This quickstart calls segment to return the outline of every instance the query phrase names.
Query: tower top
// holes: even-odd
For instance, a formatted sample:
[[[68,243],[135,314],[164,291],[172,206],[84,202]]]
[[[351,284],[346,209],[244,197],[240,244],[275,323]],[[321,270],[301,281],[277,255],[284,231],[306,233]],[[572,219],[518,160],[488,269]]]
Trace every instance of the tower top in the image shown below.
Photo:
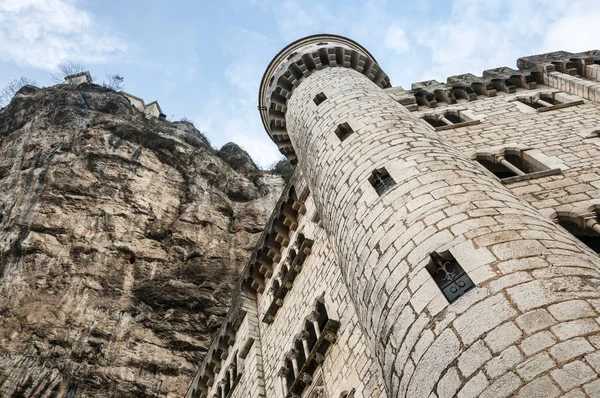
[[[275,56],[268,66],[262,79],[259,92],[259,110],[264,127],[271,138],[277,145],[280,151],[295,165],[296,157],[287,133],[286,127],[285,116],[287,109],[287,102],[296,86],[306,77],[318,70],[328,67],[340,67],[351,68],[367,76],[376,84],[383,88],[391,87],[388,76],[381,69],[372,55],[362,46],[356,42],[345,37],[331,34],[317,34],[300,39],[288,45]]]

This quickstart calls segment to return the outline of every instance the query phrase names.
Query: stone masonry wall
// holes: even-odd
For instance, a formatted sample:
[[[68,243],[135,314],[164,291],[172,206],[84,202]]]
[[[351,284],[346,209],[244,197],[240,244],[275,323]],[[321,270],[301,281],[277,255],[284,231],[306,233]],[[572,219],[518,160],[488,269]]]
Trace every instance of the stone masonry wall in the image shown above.
[[[341,68],[325,68],[302,80],[289,101],[286,119],[288,131],[326,231],[358,313],[358,317],[382,370],[389,396],[429,397],[516,396],[556,396],[582,388],[589,396],[597,395],[599,362],[597,308],[600,296],[600,259],[591,250],[539,212],[540,204],[533,207],[468,158],[463,143],[458,149],[441,140],[439,135],[358,72]],[[478,286],[450,306],[425,269],[431,252],[449,250]],[[384,166],[398,184],[380,198],[367,180],[372,171]],[[355,132],[341,142],[334,133],[337,125],[347,122]],[[503,128],[492,129],[484,122],[478,127],[486,144]],[[562,179],[574,178],[565,172],[562,176],[546,177],[547,189],[560,188]],[[321,91],[328,99],[317,106],[312,100]],[[497,111],[490,107],[487,115],[492,122]],[[519,126],[534,125],[534,121],[521,121]],[[465,134],[463,141],[478,142]],[[457,131],[444,132],[446,138]]]
[[[325,356],[325,361],[314,378],[316,381],[321,374],[327,397],[339,397],[342,393],[355,389],[355,397],[386,397],[381,373],[376,363],[358,322],[350,296],[345,286],[340,269],[330,248],[325,231],[312,221],[317,213],[311,195],[305,202],[307,209],[306,214],[301,217],[299,226],[291,241],[290,248],[300,232],[314,241],[312,252],[307,258],[291,290],[287,295],[272,324],[260,323],[260,331],[264,360],[264,372],[267,397],[283,397],[278,372],[282,366],[285,355],[292,347],[295,337],[303,328],[305,319],[314,308],[315,302],[323,294],[329,318],[337,320],[341,322],[336,341]],[[275,278],[271,278],[265,289],[265,294],[259,296],[259,314],[264,313],[271,301],[268,291]],[[273,270],[275,275],[279,270],[281,264]]]
[[[466,156],[495,147],[520,145],[528,148],[549,165],[560,165],[563,172],[559,175],[512,183],[506,185],[514,194],[525,199],[544,214],[550,216],[558,209],[563,209],[567,205],[600,198],[600,176],[597,165],[600,158],[600,137],[591,133],[600,128],[600,105],[587,101],[581,105],[559,109],[547,112],[537,112],[531,108],[513,100],[518,96],[534,95],[539,92],[560,91],[548,86],[538,86],[537,90],[520,90],[514,94],[499,93],[496,97],[483,97],[479,100],[451,105],[442,104],[435,109],[422,109],[414,113],[418,118],[426,113],[442,113],[448,109],[465,110],[475,117],[481,120],[481,124],[436,132],[439,136],[459,150]],[[429,127],[428,123],[421,121],[425,126]]]

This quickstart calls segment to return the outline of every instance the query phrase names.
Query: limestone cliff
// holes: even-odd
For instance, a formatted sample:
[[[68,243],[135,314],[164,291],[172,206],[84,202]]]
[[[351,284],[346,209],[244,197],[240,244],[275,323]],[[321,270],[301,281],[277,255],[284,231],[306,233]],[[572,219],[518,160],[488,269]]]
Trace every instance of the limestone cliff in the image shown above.
[[[0,397],[144,397],[183,396],[188,382],[228,307],[232,286],[283,187],[282,177],[258,170],[249,157],[233,144],[217,154],[192,124],[148,118],[132,107],[124,96],[94,85],[59,86],[43,89],[24,87],[0,113]]]

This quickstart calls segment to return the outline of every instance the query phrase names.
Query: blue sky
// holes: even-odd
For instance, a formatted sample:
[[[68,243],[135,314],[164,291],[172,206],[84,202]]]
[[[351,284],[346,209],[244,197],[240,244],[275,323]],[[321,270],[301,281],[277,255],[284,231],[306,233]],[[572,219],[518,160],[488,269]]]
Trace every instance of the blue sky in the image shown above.
[[[266,167],[281,157],[263,130],[256,107],[258,86],[264,70],[273,56],[288,43],[305,35],[324,32],[348,36],[368,48],[391,78],[392,84],[410,88],[411,83],[431,79],[445,81],[447,76],[468,72],[479,74],[485,69],[501,66],[515,67],[516,57],[557,50],[581,51],[600,48],[600,39],[595,31],[600,23],[600,2],[587,0],[438,0],[354,0],[336,1],[320,0],[223,0],[219,1],[155,0],[0,0],[0,88],[12,79],[24,76],[35,80],[42,86],[51,84],[49,76],[60,62],[70,60],[84,64],[100,82],[108,73],[118,73],[125,77],[126,91],[150,101],[158,100],[165,114],[173,120],[188,118],[207,136],[216,148],[232,140],[246,149],[261,166]]]

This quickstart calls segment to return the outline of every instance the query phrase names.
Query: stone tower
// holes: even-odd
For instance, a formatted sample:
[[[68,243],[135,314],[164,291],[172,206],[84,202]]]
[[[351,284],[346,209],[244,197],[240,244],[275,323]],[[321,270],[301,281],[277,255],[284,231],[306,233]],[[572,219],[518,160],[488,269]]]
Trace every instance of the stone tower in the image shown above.
[[[504,67],[484,71],[481,77],[468,74],[449,77],[447,83],[429,81],[414,83],[410,90],[392,86],[373,56],[359,44],[338,35],[313,35],[290,44],[271,61],[260,85],[259,110],[267,133],[296,167],[239,281],[232,306],[187,392],[190,398],[347,398],[558,397],[600,397],[600,171],[600,51],[572,54],[557,52],[518,59],[518,70]]]
[[[530,373],[521,378],[507,368],[498,370],[494,376],[508,384],[530,384],[536,392],[555,389],[547,374],[568,378],[574,370],[598,377],[586,363],[579,361],[558,365],[553,360],[559,351],[568,356],[596,350],[588,339],[567,339],[598,331],[595,309],[598,289],[600,258],[513,192],[462,152],[454,148],[385,91],[391,83],[369,51],[347,38],[320,34],[294,42],[279,53],[270,64],[262,81],[259,99],[263,124],[274,142],[304,174],[358,316],[383,375],[388,396],[428,397],[459,356],[475,370],[489,353],[488,348],[501,350],[521,339],[537,346]],[[450,304],[428,272],[434,253],[460,264],[478,290]],[[538,333],[552,317],[560,323],[551,335]],[[526,278],[528,283],[505,289],[514,278]],[[417,362],[410,354],[424,346],[429,347]],[[486,376],[464,372],[465,382]],[[437,315],[448,306],[458,307],[441,318]],[[505,355],[524,356],[518,349]],[[419,340],[409,339],[408,327]],[[537,273],[518,272],[535,269]]]

